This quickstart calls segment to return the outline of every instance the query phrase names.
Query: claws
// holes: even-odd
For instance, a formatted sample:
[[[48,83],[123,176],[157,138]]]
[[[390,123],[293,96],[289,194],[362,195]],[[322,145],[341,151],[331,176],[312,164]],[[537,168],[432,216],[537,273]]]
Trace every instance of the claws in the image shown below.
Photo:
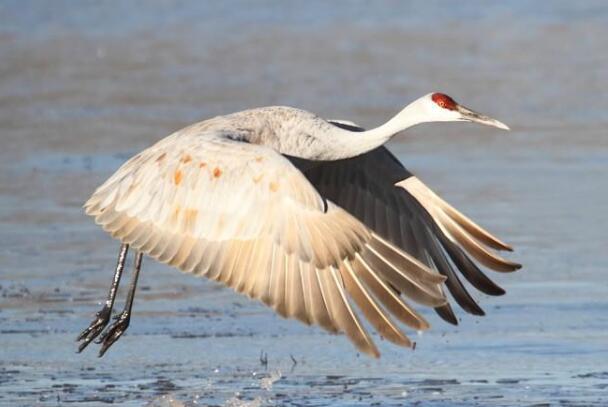
[[[127,329],[129,325],[130,321],[130,313],[126,310],[117,315],[114,319],[115,321],[103,334],[97,342],[102,344],[101,348],[99,352],[98,357],[102,357],[106,352],[123,334]]]
[[[96,337],[98,337],[103,330],[109,322],[111,314],[111,310],[109,306],[104,304],[104,307],[96,314],[95,318],[87,328],[81,332],[76,341],[83,341],[78,348],[78,353],[82,352]]]
[[[102,344],[98,357],[102,357],[111,346],[119,339],[129,326],[131,312],[135,291],[143,257],[142,253],[138,252],[135,258],[134,271],[125,306],[123,311],[114,318],[114,323],[105,331],[104,331],[110,320],[113,306],[129,248],[128,244],[122,244],[119,255],[113,281],[108,294],[108,298],[103,308],[97,313],[95,318],[87,328],[78,336],[77,341],[83,341],[78,348],[79,353],[83,351],[91,342],[97,338],[96,343]]]
[[[110,320],[111,312],[110,307],[104,306],[96,315],[96,317],[89,326],[78,336],[77,341],[83,341],[78,348],[78,353],[82,352],[94,339],[96,344],[103,344],[98,355],[101,358],[111,346],[119,339],[129,326],[130,320],[130,315],[128,311],[124,311],[114,317],[114,323],[104,331]]]

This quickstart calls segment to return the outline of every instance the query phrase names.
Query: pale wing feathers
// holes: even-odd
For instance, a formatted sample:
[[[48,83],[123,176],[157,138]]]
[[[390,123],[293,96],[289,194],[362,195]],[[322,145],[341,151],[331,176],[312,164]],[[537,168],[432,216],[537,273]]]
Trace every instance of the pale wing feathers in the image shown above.
[[[445,299],[437,296],[430,287],[428,287],[421,282],[402,273],[392,264],[387,259],[382,256],[369,245],[368,250],[361,254],[362,259],[374,270],[380,270],[387,281],[394,287],[408,297],[421,304],[429,306],[438,306],[445,304]]]
[[[394,185],[403,188],[416,198],[432,217],[443,233],[453,241],[460,244],[474,257],[482,264],[494,270],[505,272],[514,271],[520,268],[519,264],[507,260],[489,251],[478,242],[500,250],[512,250],[512,248],[476,224],[439,197],[417,178],[412,176]]]
[[[328,309],[333,320],[338,327],[339,331],[345,333],[358,349],[375,357],[379,357],[379,352],[366,330],[361,323],[351,306],[348,300],[341,280],[336,269],[332,266],[320,273],[323,292],[328,304]]]
[[[512,250],[510,246],[500,240],[449,205],[403,167],[400,163],[384,146],[352,159],[323,163],[305,167],[305,175],[323,196],[344,208],[384,240],[382,247],[393,246],[417,259],[424,267],[436,270],[447,278],[446,285],[460,306],[469,312],[482,315],[483,311],[467,291],[459,276],[458,271],[476,288],[489,295],[503,295],[504,291],[485,275],[471,258],[496,271],[514,271],[521,267],[518,263],[512,262],[494,253],[489,249]],[[407,282],[391,269],[386,271],[392,288],[419,302],[430,304],[432,298],[427,298],[428,292],[415,285],[419,278]],[[361,258],[374,268],[378,268],[377,260],[396,262],[386,254],[375,248]],[[446,321],[456,324],[457,320],[449,304],[434,306],[440,315]],[[429,285],[435,297],[444,298],[443,288]],[[363,130],[350,123],[336,122],[338,126],[354,131]]]
[[[343,264],[340,268],[341,275],[347,289],[365,316],[380,334],[392,342],[399,345],[408,347],[411,346],[411,342],[394,322],[390,316],[380,306],[368,290],[347,259]]]
[[[164,231],[188,235],[193,237],[219,241],[233,239],[250,240],[263,235],[271,235],[290,253],[297,252],[299,257],[309,260],[313,257],[319,267],[334,263],[361,244],[367,232],[366,228],[342,213],[340,208],[333,206],[331,216],[324,216],[325,203],[303,176],[286,159],[266,148],[253,145],[246,149],[238,143],[211,137],[190,137],[177,135],[168,137],[175,142],[171,145],[164,140],[130,160],[112,177],[94,193],[85,206],[87,213],[98,218],[104,224],[126,215],[141,222],[150,222]],[[307,231],[308,226],[318,222],[329,222],[336,227],[331,234],[317,234],[315,244],[310,243],[314,232]],[[345,246],[336,246],[334,242],[336,238]],[[334,249],[329,253],[325,248],[332,244]],[[342,236],[342,230],[348,231],[348,236]],[[268,217],[274,217],[274,222],[267,222]],[[137,229],[131,236],[144,231]],[[303,231],[301,239],[297,231]],[[310,251],[316,248],[318,253]]]
[[[406,303],[395,289],[389,286],[387,282],[376,274],[366,262],[358,254],[352,264],[353,268],[382,304],[396,317],[409,326],[415,329],[420,330],[428,329],[430,326],[427,321]]]
[[[428,323],[402,300],[396,289],[420,303],[435,306],[447,303],[440,287],[444,278],[371,231],[355,218],[330,201],[325,202],[302,174],[286,159],[268,148],[233,141],[213,132],[194,134],[178,132],[131,159],[97,190],[85,205],[86,212],[113,236],[156,259],[185,271],[221,282],[272,307],[280,316],[297,319],[307,324],[316,324],[329,331],[343,333],[363,352],[378,357],[378,350],[352,305],[357,305],[375,329],[392,342],[405,346],[412,344],[391,317],[418,329],[427,329]]]

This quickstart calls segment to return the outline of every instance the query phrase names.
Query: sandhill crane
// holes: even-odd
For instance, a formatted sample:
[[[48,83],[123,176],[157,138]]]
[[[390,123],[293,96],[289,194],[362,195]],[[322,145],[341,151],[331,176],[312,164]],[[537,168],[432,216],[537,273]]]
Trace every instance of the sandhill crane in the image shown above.
[[[128,160],[88,200],[84,209],[103,229],[122,242],[112,285],[105,305],[78,338],[81,352],[96,336],[101,344],[100,357],[127,329],[143,254],[187,272],[221,282],[273,308],[281,316],[320,326],[331,333],[344,333],[360,351],[378,357],[378,350],[362,322],[356,308],[383,337],[397,345],[412,346],[399,322],[417,330],[428,329],[429,323],[407,303],[406,299],[434,308],[442,319],[454,324],[458,323],[443,290],[444,284],[464,311],[483,316],[483,312],[459,280],[457,270],[478,290],[494,296],[505,292],[488,278],[471,258],[491,269],[507,273],[521,267],[488,249],[513,250],[448,204],[402,166],[383,144],[397,133],[422,122],[467,121],[507,129],[507,125],[463,107],[445,94],[432,93],[415,100],[382,126],[367,131],[350,122],[325,120],[309,112],[289,107],[263,107],[217,117],[181,129]],[[106,331],[129,247],[136,250],[134,271],[124,310]]]

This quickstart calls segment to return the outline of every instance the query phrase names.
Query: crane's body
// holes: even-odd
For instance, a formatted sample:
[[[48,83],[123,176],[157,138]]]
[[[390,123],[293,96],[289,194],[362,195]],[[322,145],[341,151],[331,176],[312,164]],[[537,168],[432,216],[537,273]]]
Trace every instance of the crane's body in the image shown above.
[[[314,114],[304,110],[286,106],[269,106],[246,110],[223,116],[219,116],[187,127],[177,132],[171,137],[178,137],[182,134],[196,133],[202,135],[224,136],[230,139],[269,147],[283,155],[318,161],[331,161],[356,156],[381,145],[402,129],[393,127],[380,128],[380,132],[372,132],[354,139],[351,131],[341,128]],[[404,124],[402,128],[407,128],[410,124]]]
[[[118,321],[102,335],[102,355],[122,334],[128,325],[143,254],[194,274],[217,280],[274,308],[280,315],[320,326],[329,331],[345,333],[360,350],[378,357],[379,351],[359,319],[353,302],[381,335],[402,347],[412,344],[394,319],[415,329],[428,329],[429,323],[406,302],[406,298],[434,308],[445,321],[457,322],[443,291],[444,282],[462,308],[474,314],[484,314],[462,285],[447,257],[475,287],[489,294],[499,295],[505,292],[488,279],[465,253],[496,271],[512,271],[520,267],[487,249],[510,250],[506,245],[446,203],[406,170],[382,145],[397,133],[419,123],[434,121],[474,121],[506,129],[506,125],[457,105],[450,97],[435,93],[416,100],[382,126],[366,131],[351,123],[328,121],[300,109],[278,106],[253,109],[214,118],[185,127],[131,158],[93,194],[84,207],[89,215],[122,244],[114,280],[107,302],[89,327],[80,336],[80,351],[101,333],[108,323],[129,246],[136,250],[135,270],[126,306]]]

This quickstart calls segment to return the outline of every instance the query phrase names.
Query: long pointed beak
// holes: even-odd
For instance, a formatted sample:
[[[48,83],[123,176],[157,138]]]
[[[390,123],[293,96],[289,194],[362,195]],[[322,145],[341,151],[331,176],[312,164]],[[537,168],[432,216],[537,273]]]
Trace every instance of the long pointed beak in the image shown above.
[[[462,116],[462,120],[473,122],[490,126],[499,128],[505,130],[511,130],[508,126],[501,122],[497,120],[484,115],[480,114],[465,107],[458,105],[456,109]]]

